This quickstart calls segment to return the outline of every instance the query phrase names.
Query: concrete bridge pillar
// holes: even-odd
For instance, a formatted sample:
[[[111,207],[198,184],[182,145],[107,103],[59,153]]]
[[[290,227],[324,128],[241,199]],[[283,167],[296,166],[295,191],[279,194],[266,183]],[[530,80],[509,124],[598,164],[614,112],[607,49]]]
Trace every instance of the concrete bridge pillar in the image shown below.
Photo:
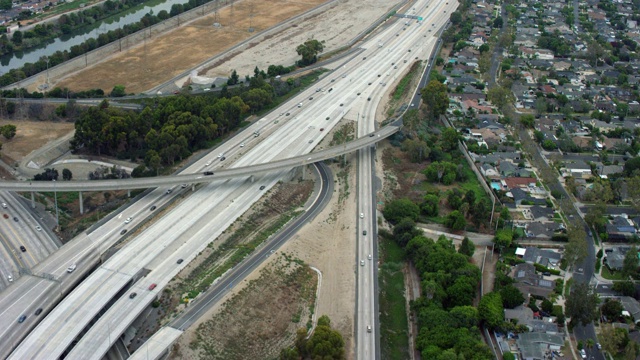
[[[83,192],[79,191],[79,211],[82,216],[83,213],[83,198],[82,193]]]
[[[127,191],[127,195],[130,199],[131,195],[131,191],[129,188]]]
[[[249,178],[250,183],[254,183],[255,181],[255,176],[253,175],[252,174]]]
[[[307,166],[306,164],[301,166],[302,174],[302,179],[303,181],[306,180],[307,174],[306,176]]]
[[[195,184],[191,184],[191,191],[194,192],[195,192]]]
[[[35,209],[36,205],[35,207],[35,201],[34,192],[31,192],[31,205],[32,209]]]

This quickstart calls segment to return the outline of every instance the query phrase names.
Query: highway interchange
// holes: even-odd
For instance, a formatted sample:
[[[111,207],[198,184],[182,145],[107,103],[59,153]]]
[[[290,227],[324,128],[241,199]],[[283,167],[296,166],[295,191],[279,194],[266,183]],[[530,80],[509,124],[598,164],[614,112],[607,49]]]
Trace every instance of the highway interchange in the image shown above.
[[[427,60],[437,40],[433,35],[446,23],[457,2],[437,2],[418,1],[410,13],[423,17],[423,21],[401,19],[386,25],[384,30],[361,45],[363,50],[312,86],[183,171],[189,178],[176,177],[174,185],[157,187],[89,233],[83,233],[35,267],[34,274],[48,274],[52,276],[24,276],[0,295],[0,322],[8,325],[1,334],[0,355],[14,359],[59,358],[98,314],[103,314],[66,356],[70,359],[99,359],[135,319],[156,297],[165,285],[205,247],[218,236],[281,178],[290,175],[288,170],[274,170],[264,175],[246,175],[228,179],[216,176],[222,168],[238,169],[309,154],[329,131],[344,117],[358,122],[358,136],[373,143],[380,138],[367,139],[375,129],[376,108],[386,91],[416,59]],[[358,153],[358,213],[352,215],[358,222],[355,267],[357,271],[356,344],[358,359],[379,358],[377,304],[376,201],[372,178],[375,171],[372,149],[368,146]],[[177,203],[159,219],[131,239],[123,248],[83,279],[82,275],[90,271],[105,251],[122,239],[124,229],[132,229],[154,214],[152,206],[159,208],[172,202],[177,193],[191,191],[190,186],[184,189],[177,184],[191,184],[211,180]],[[52,298],[69,293],[58,305],[51,309]],[[34,314],[35,310],[42,307],[46,310],[38,319]],[[18,324],[16,320],[23,314],[28,315],[24,323]],[[66,272],[70,264],[78,266],[76,272]],[[59,182],[58,189],[75,182]],[[216,172],[214,176],[203,176],[204,171]],[[226,159],[221,162],[216,153],[223,153]],[[316,159],[309,156],[306,161],[310,163]],[[132,223],[124,223],[131,216]],[[25,339],[16,345],[29,332]]]

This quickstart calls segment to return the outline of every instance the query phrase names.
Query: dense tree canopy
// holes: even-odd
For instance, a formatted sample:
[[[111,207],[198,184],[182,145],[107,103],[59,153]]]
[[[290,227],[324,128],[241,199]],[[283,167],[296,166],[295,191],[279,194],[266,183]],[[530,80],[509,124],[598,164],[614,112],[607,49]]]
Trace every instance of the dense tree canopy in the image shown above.
[[[579,323],[586,326],[598,318],[598,313],[599,295],[588,284],[582,283],[578,283],[573,285],[573,286],[565,304],[567,316],[571,317],[571,323],[576,326]]]
[[[408,218],[414,221],[417,220],[420,213],[420,208],[414,203],[408,199],[396,199],[386,204],[383,210],[383,214],[388,221],[394,224],[405,218]]]
[[[323,51],[324,47],[323,43],[317,40],[313,39],[314,40],[309,40],[304,43],[299,45],[296,49],[296,52],[303,58],[299,61],[299,65],[304,66],[312,64],[317,61],[317,55]]]
[[[427,108],[430,118],[434,119],[445,113],[449,106],[449,99],[446,85],[436,80],[431,80],[424,89],[421,90],[422,94],[421,97]]]
[[[503,303],[500,294],[496,292],[492,292],[483,296],[479,303],[478,310],[480,318],[484,322],[486,326],[492,329],[496,329],[502,326],[504,319]]]
[[[178,96],[159,99],[154,107],[148,107],[139,113],[109,107],[106,101],[99,107],[92,107],[81,113],[75,124],[76,131],[72,143],[73,149],[100,155],[116,156],[120,158],[144,159],[147,167],[157,170],[162,164],[169,165],[188,156],[194,151],[208,146],[214,140],[235,129],[249,112],[257,111],[271,104],[276,94],[275,86],[280,87],[282,82],[277,79],[268,84],[260,75],[256,80],[252,79],[249,87],[242,87],[231,90],[224,89],[218,94],[206,96]]]

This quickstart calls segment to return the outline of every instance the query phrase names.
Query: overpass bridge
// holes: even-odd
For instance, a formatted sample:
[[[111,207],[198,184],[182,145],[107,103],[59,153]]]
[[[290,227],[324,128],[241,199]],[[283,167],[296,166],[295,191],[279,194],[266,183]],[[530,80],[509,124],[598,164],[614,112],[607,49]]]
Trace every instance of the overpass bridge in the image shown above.
[[[306,165],[343,155],[365,147],[374,145],[378,142],[396,133],[403,126],[401,118],[369,135],[335,147],[303,155],[261,164],[215,171],[214,175],[206,175],[202,172],[187,174],[181,174],[148,178],[138,178],[107,180],[57,181],[0,181],[0,190],[27,192],[58,191],[62,192],[77,191],[97,191],[142,189],[185,184],[205,183],[262,174]]]

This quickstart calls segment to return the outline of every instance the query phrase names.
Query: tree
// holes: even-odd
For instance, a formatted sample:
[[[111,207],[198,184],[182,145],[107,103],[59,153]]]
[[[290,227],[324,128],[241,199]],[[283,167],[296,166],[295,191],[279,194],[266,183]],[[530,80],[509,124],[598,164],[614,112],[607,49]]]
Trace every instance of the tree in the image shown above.
[[[635,287],[633,282],[629,281],[617,281],[612,285],[612,290],[624,296],[633,296],[635,292]]]
[[[513,285],[510,284],[505,286],[499,291],[501,296],[503,305],[505,308],[512,309],[518,306],[523,304],[525,300],[521,292]]]
[[[565,251],[564,258],[569,268],[583,262],[587,255],[588,247],[586,237],[586,233],[582,225],[576,222],[570,223],[567,230],[568,242],[565,246]]]
[[[520,121],[521,125],[527,128],[533,129],[535,125],[535,119],[533,115],[529,114],[525,114],[520,117]]]
[[[514,360],[516,359],[514,354],[508,351],[504,353],[503,354],[503,360]]]
[[[125,88],[125,86],[123,85],[115,85],[111,93],[111,97],[122,97],[126,95]]]
[[[457,25],[462,22],[462,14],[459,12],[461,11],[455,11],[451,13],[450,18],[451,21],[453,25]]]
[[[16,134],[16,126],[11,124],[9,124],[2,126],[0,129],[0,131],[4,137],[8,140],[12,139]]]
[[[440,199],[438,195],[429,194],[425,196],[421,205],[421,210],[423,214],[430,217],[434,217],[438,216]]]
[[[228,80],[227,81],[227,85],[234,85],[238,84],[239,80],[239,75],[238,75],[236,70],[234,69],[231,74]]]
[[[604,303],[601,307],[601,311],[604,316],[610,321],[616,321],[621,315],[624,308],[620,301],[610,299],[606,299]]]
[[[600,331],[600,342],[603,349],[607,352],[612,355],[616,355],[617,354],[625,339],[625,329],[618,329],[614,328],[612,324],[602,324]],[[624,331],[617,331],[622,330]]]
[[[505,106],[510,103],[514,101],[514,95],[510,89],[503,86],[497,86],[490,89],[487,93],[487,97],[489,101],[490,101],[500,109],[504,109]]]
[[[478,50],[479,50],[481,54],[485,54],[484,53],[489,51],[490,50],[490,46],[489,45],[485,43],[480,46]]]
[[[65,168],[62,171],[63,180],[67,180],[67,181],[72,179],[72,173],[69,169]]]
[[[13,35],[11,39],[11,41],[15,44],[19,46],[22,44],[23,37],[23,33],[19,30],[16,30]]]
[[[308,339],[304,345],[305,353],[312,359],[325,359],[329,360],[334,359],[344,359],[344,340],[339,332],[330,328],[330,319],[325,315],[318,320],[318,324],[312,336]]]
[[[480,301],[478,307],[478,311],[480,319],[485,323],[485,325],[491,329],[495,329],[501,327],[504,321],[504,314],[501,296],[498,292],[492,292],[483,296]]]
[[[623,262],[623,266],[622,271],[624,275],[628,277],[632,277],[636,275],[638,271],[639,262],[638,255],[638,251],[635,245],[630,248],[630,249],[625,255]]]
[[[541,305],[541,309],[545,312],[551,314],[553,311],[553,303],[549,300],[545,298],[542,302]]]
[[[298,55],[302,56],[302,59],[298,62],[302,66],[306,66],[315,63],[317,60],[317,54],[321,53],[324,49],[323,45],[320,41],[316,40],[309,40],[304,43],[300,45],[295,49]]]
[[[571,317],[571,324],[575,326],[576,325],[581,324],[585,326],[598,319],[598,305],[600,301],[599,297],[592,287],[585,283],[576,283],[573,286],[565,304],[567,316]]]
[[[442,149],[448,152],[453,150],[457,147],[460,136],[455,128],[451,127],[448,127],[443,130],[441,137],[442,141]]]
[[[405,218],[409,218],[415,221],[418,217],[420,213],[420,208],[414,203],[410,200],[405,198],[403,199],[397,199],[392,201],[385,205],[383,210],[383,214],[387,220],[393,224],[397,223],[401,220]]]
[[[0,0],[0,10],[11,10],[12,6],[12,0]]]
[[[496,28],[502,28],[503,26],[503,18],[500,16],[498,16],[493,22],[493,27]]]
[[[496,234],[494,240],[494,242],[499,249],[501,250],[510,246],[513,239],[513,233],[511,229],[501,229],[496,232]]]
[[[466,255],[470,257],[472,257],[475,251],[475,246],[473,242],[467,237],[465,236],[463,239],[461,244],[458,250],[458,253]]]
[[[445,221],[445,226],[453,230],[463,230],[466,226],[466,220],[464,216],[460,211],[456,210],[450,213],[447,217]]]
[[[449,106],[449,99],[446,85],[436,80],[431,80],[424,89],[421,90],[422,94],[421,97],[426,106],[430,119],[435,119],[444,114]]]

